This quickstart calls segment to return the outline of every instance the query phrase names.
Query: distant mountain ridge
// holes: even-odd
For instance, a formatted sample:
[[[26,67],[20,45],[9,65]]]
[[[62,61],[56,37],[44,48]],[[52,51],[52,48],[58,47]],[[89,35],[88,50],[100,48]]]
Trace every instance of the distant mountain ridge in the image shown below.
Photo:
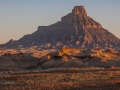
[[[54,24],[47,26],[39,26],[37,31],[33,32],[35,33],[29,34],[24,36],[18,40],[14,41],[15,40],[11,40],[5,44],[1,45],[0,46],[1,47],[14,47],[20,45],[27,47],[27,46],[31,46],[35,45],[40,46],[38,45],[43,45],[47,44],[49,48],[53,48],[58,46],[61,47],[67,45],[65,46],[76,47],[94,47],[96,44],[102,47],[104,47],[107,45],[116,46],[114,47],[119,47],[120,45],[120,39],[118,38],[107,30],[102,27],[101,24],[100,24],[88,16],[86,11],[84,8],[84,6],[75,6],[71,13],[67,14],[67,15],[62,17],[60,21]]]

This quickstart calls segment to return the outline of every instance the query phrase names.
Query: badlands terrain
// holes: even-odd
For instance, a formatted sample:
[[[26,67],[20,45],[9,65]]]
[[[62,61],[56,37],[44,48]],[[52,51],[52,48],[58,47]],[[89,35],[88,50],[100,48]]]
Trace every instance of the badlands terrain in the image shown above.
[[[62,20],[48,26],[39,26],[37,30],[31,34],[24,35],[23,37],[18,40],[10,40],[6,43],[0,45],[0,90],[120,90],[120,39],[110,32],[102,27],[102,25],[90,17],[87,13],[83,6],[75,6],[72,11],[72,12],[62,17],[61,19]]]
[[[112,48],[101,49],[97,48],[93,49],[87,48],[62,48],[58,50],[54,49],[46,50],[38,50],[37,46],[34,46],[27,49],[23,48],[15,49],[1,49],[0,52],[0,65],[1,73],[3,73],[5,71],[11,71],[15,72],[27,70],[33,70],[33,69],[37,70],[41,70],[55,68],[53,69],[66,68],[92,68],[90,67],[97,68],[119,68],[120,66],[120,59],[119,50],[115,50]]]
[[[65,47],[58,50],[54,49],[48,50],[39,50],[37,46],[36,46],[25,49],[26,48],[12,49],[0,49],[0,86],[1,90],[27,90],[25,89],[34,90],[62,90],[60,89],[67,90],[71,90],[75,89],[80,90],[119,90],[120,88],[120,55],[118,50],[114,50],[113,48],[108,48],[104,49],[100,48],[96,48],[92,49],[88,48],[71,48]]]

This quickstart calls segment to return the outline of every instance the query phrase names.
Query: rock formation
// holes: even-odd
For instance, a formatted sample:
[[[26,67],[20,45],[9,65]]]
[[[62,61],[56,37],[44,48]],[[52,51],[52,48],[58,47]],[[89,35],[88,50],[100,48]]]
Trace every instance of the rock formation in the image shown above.
[[[112,68],[119,68],[120,66],[120,57],[119,53],[111,49],[105,49],[107,50],[99,49],[91,49],[73,48],[62,48],[58,51],[52,51],[45,55],[45,54],[41,56],[41,54],[39,55],[42,57],[33,57],[31,53],[35,53],[36,52],[26,53],[27,52],[21,53],[20,51],[20,53],[13,51],[15,52],[8,52],[10,53],[2,52],[5,54],[0,55],[0,73],[3,73],[9,71],[21,72],[19,71],[23,70],[27,71],[30,70],[42,70],[56,68],[56,69],[63,68],[88,68],[93,67]],[[42,53],[44,53],[45,49],[44,51]]]
[[[1,47],[7,47],[12,46],[10,47],[21,45],[25,46],[40,45],[44,45],[50,43],[51,46],[49,46],[50,48],[57,47],[57,44],[60,48],[61,47],[65,45],[73,47],[93,47],[97,44],[98,46],[105,47],[106,45],[106,44],[110,46],[111,45],[117,47],[115,46],[120,46],[120,39],[118,38],[107,30],[102,27],[101,24],[100,24],[88,16],[86,10],[85,11],[84,6],[75,6],[71,13],[67,14],[67,15],[62,17],[61,20],[54,24],[47,26],[39,26],[37,31],[34,32],[34,33],[23,36],[23,37],[16,41],[9,42],[5,44],[1,45]]]

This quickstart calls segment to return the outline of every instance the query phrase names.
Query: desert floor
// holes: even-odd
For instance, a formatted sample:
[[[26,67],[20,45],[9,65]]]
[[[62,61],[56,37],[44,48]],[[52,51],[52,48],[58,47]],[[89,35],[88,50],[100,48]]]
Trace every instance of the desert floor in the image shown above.
[[[62,70],[50,72],[46,71],[47,72],[34,72],[24,73],[8,74],[0,77],[0,90],[120,90],[120,71],[119,69],[113,70],[113,69],[89,70],[76,70],[70,69],[68,70]]]

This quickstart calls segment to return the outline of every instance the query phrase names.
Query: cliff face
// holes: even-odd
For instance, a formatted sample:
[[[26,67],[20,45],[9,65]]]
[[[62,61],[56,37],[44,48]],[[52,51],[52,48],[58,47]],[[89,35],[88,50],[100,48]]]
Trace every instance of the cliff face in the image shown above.
[[[49,43],[54,46],[55,45],[59,43],[62,43],[60,44],[69,46],[84,47],[92,47],[95,45],[93,44],[98,44],[99,46],[103,46],[103,48],[106,44],[114,46],[119,46],[120,44],[120,39],[118,38],[114,35],[102,27],[101,24],[100,24],[88,16],[86,11],[83,6],[75,6],[71,13],[67,14],[67,15],[62,17],[61,19],[62,20],[58,22],[49,26],[39,26],[37,31],[29,35],[26,35],[24,36],[20,39],[11,43],[9,43],[9,42],[1,46],[12,46],[21,45],[25,46],[38,45],[43,45],[47,43]]]

